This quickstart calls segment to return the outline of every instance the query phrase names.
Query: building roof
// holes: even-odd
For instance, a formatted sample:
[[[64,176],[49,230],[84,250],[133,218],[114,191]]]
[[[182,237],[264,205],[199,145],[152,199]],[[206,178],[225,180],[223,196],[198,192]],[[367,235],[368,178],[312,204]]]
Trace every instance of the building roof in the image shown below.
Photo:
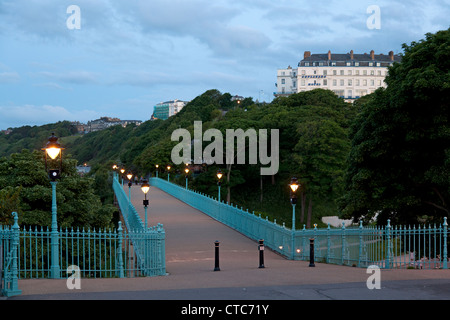
[[[336,65],[344,65],[348,62],[378,62],[386,64],[389,64],[393,62],[401,62],[401,55],[396,55],[391,51],[387,54],[375,54],[373,50],[369,53],[359,54],[354,54],[353,50],[348,53],[343,54],[337,53],[331,53],[331,50],[327,53],[315,54],[311,54],[308,50],[304,54],[304,59],[300,61],[299,66],[304,65],[305,62],[336,62]]]

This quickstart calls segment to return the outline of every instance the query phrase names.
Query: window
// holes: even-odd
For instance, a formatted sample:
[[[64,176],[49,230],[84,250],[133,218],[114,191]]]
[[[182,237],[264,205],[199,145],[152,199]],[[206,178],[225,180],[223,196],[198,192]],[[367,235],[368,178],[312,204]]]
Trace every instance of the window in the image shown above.
[[[363,80],[363,86],[367,86],[367,80]]]
[[[352,86],[352,79],[348,79],[348,86]]]
[[[301,74],[304,75],[305,75],[305,70],[301,70]]]
[[[360,81],[358,78],[355,82],[355,85],[358,86],[360,85]]]
[[[340,82],[340,86],[344,86],[344,80],[341,79]]]
[[[359,75],[359,70],[355,70],[355,75]]]
[[[381,71],[380,70],[377,72],[378,76],[381,76]]]
[[[374,86],[375,85],[375,81],[373,80],[371,80],[370,84],[371,82],[371,86]]]
[[[369,62],[369,66],[373,66],[373,62]]]
[[[309,62],[305,62],[305,66],[309,66]]]
[[[371,74],[373,77],[374,74],[374,70],[371,70]]]
[[[348,90],[348,97],[351,98],[353,96],[352,91],[353,90]]]
[[[350,62],[346,62],[346,66],[350,66],[352,64]]]
[[[337,75],[337,70],[333,70],[333,75]]]
[[[333,82],[333,86],[337,86],[337,80],[334,79]]]
[[[367,75],[367,70],[363,70],[363,75]]]
[[[327,70],[323,70],[323,75],[327,75]]]
[[[378,86],[381,86],[381,80],[378,80]]]
[[[340,70],[340,75],[344,75],[344,70]]]
[[[352,70],[348,70],[348,75],[352,75]]]
[[[285,79],[282,79],[281,82],[281,84],[285,84]]]
[[[325,78],[323,81],[323,85],[326,86],[327,86],[327,81]]]
[[[301,81],[301,86],[305,86],[305,81],[303,78]]]
[[[285,74],[284,70],[282,73],[283,77]]]
[[[359,66],[359,62],[355,62],[355,66]]]

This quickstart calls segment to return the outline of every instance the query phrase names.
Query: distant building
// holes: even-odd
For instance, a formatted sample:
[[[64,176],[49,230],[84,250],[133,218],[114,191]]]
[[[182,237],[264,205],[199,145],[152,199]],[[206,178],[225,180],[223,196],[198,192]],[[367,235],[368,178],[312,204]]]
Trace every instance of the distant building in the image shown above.
[[[12,131],[12,129],[8,129],[6,130],[1,130],[2,133],[6,135],[9,135]]]
[[[189,102],[178,100],[171,100],[173,101],[162,102],[158,104],[154,107],[154,112],[152,116],[152,119],[159,119],[166,120],[170,117],[176,114],[183,109],[183,107]]]
[[[81,176],[83,176],[91,171],[91,166],[90,166],[85,163],[86,164],[81,165],[76,167],[77,169],[78,174]]]
[[[106,117],[102,117],[95,120],[90,121],[86,124],[81,123],[77,121],[72,122],[72,125],[76,126],[79,133],[86,133],[98,131],[103,130],[112,126],[119,125],[125,127],[130,124],[135,124],[138,126],[143,122],[139,120],[121,120],[117,118]]]
[[[307,91],[319,88],[331,90],[337,95],[350,102],[358,98],[371,93],[381,87],[386,87],[384,80],[387,75],[389,66],[396,62],[401,62],[401,56],[395,55],[391,50],[387,55],[381,54],[375,54],[373,50],[368,54],[354,54],[352,49],[351,53],[341,54],[333,54],[330,52],[323,54],[313,54],[309,51],[304,52],[304,58],[298,64],[298,68],[289,67],[285,69],[279,69],[277,72],[277,90],[274,94],[276,97],[289,95],[295,93]]]

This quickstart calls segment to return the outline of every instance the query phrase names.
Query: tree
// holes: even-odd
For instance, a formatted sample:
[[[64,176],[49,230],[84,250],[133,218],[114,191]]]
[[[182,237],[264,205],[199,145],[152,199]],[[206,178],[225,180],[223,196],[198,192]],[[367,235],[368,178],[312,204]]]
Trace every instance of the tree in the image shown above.
[[[346,193],[339,203],[347,217],[352,217],[356,220],[362,218],[369,219],[379,214],[378,222],[385,223],[388,218],[397,223],[413,223],[424,220],[440,222],[443,216],[449,216],[450,189],[450,29],[426,35],[426,39],[403,46],[404,52],[401,63],[391,67],[386,78],[387,88],[377,90],[361,107],[361,113],[353,125],[351,130],[352,146],[346,173]]]
[[[47,173],[45,169],[42,152],[37,151],[31,152],[25,149],[20,153],[13,154],[9,157],[0,158],[0,203],[2,203],[0,220],[7,221],[11,214],[11,210],[18,211],[21,224],[29,226],[51,226],[51,214],[52,192]],[[94,193],[94,178],[79,177],[76,170],[76,160],[67,157],[63,161],[62,177],[57,186],[58,226],[63,228],[72,227],[101,228],[110,227],[113,214],[116,210],[112,205],[102,205],[101,198]]]

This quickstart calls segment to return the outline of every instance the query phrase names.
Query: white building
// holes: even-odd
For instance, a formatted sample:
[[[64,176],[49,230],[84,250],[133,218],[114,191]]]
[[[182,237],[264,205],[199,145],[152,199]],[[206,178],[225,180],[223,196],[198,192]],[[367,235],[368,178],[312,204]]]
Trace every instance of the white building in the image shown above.
[[[332,91],[347,101],[353,101],[358,98],[371,93],[380,87],[386,87],[384,80],[388,72],[388,67],[393,65],[394,62],[401,62],[401,57],[390,51],[388,55],[380,54],[375,54],[373,50],[368,54],[354,54],[353,50],[346,54],[332,54],[330,51],[326,54],[311,54],[308,50],[304,54],[304,59],[299,62],[298,68],[294,69],[289,66],[287,69],[279,69],[277,73],[277,92],[274,93],[275,96],[287,96],[291,94],[311,90],[318,88],[327,89]]]
[[[160,119],[165,120],[181,111],[182,109],[189,102],[179,100],[175,99],[177,100],[166,101],[168,102],[162,102],[158,104],[154,107],[154,112],[152,116],[152,119]]]

